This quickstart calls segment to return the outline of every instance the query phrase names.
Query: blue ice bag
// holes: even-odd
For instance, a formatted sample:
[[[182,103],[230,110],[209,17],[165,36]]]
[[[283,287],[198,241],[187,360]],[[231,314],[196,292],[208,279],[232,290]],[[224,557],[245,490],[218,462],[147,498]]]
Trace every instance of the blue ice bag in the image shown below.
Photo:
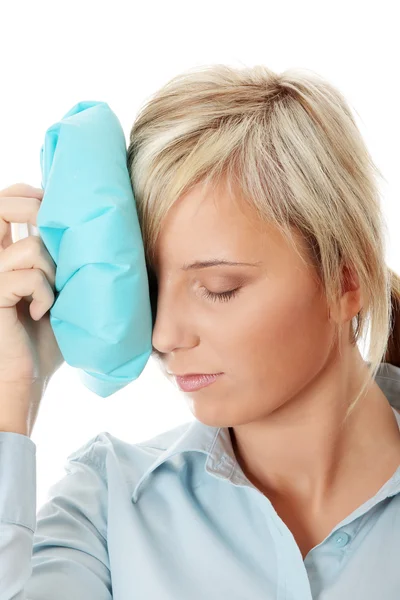
[[[101,397],[108,397],[140,376],[152,352],[152,313],[144,248],[135,201],[127,166],[127,151],[124,133],[117,117],[105,102],[84,101],[75,105],[65,116],[46,131],[45,140],[40,152],[40,161],[44,194],[37,218],[37,231],[56,265],[55,301],[50,310],[50,321],[62,355],[68,364],[79,369],[79,377],[86,387]]]

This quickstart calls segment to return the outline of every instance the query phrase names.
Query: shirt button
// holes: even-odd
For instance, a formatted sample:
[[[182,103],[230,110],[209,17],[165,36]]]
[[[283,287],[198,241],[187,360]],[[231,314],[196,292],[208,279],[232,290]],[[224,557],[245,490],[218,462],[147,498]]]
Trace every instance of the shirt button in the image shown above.
[[[336,547],[340,547],[341,548],[347,545],[350,539],[350,537],[347,533],[343,532],[338,532],[340,533],[335,534],[333,538],[333,542]]]

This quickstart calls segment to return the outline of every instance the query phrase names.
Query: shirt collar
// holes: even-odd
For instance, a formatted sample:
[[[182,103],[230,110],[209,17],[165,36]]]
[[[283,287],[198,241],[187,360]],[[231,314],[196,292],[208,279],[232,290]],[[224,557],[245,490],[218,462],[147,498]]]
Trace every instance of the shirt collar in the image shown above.
[[[200,452],[207,456],[204,469],[213,476],[228,479],[233,483],[239,485],[245,484],[246,479],[235,456],[228,427],[215,427],[209,426],[195,419],[174,442],[161,452],[157,459],[145,470],[135,487],[131,499],[135,503],[149,478],[150,474],[165,462],[176,455],[186,452]],[[375,380],[393,408],[400,411],[400,368],[388,363],[380,363]],[[394,410],[395,415],[400,429],[400,414]]]

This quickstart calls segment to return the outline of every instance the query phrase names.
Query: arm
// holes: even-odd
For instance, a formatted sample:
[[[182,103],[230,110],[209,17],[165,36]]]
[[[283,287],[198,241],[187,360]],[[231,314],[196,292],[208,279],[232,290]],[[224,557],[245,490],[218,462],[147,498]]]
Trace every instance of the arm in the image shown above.
[[[87,451],[81,454],[75,453],[68,463],[65,476],[50,488],[47,500],[36,515],[36,445],[28,436],[14,432],[0,431],[0,600],[111,600],[112,596],[106,537],[107,533],[107,487],[100,465],[91,452],[90,442],[86,445]]]

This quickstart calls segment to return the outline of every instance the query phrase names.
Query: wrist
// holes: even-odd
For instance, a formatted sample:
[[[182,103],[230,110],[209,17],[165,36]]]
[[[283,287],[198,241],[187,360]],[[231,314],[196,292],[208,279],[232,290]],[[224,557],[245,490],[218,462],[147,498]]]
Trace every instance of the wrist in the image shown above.
[[[30,384],[24,384],[5,382],[0,382],[0,431],[19,433],[30,437],[35,423],[39,408],[41,399],[46,388],[46,382],[36,380]]]
[[[0,433],[6,432],[15,433],[16,433],[30,437],[30,433],[26,424],[19,425],[15,423],[9,423],[2,424],[4,423],[0,422]]]

